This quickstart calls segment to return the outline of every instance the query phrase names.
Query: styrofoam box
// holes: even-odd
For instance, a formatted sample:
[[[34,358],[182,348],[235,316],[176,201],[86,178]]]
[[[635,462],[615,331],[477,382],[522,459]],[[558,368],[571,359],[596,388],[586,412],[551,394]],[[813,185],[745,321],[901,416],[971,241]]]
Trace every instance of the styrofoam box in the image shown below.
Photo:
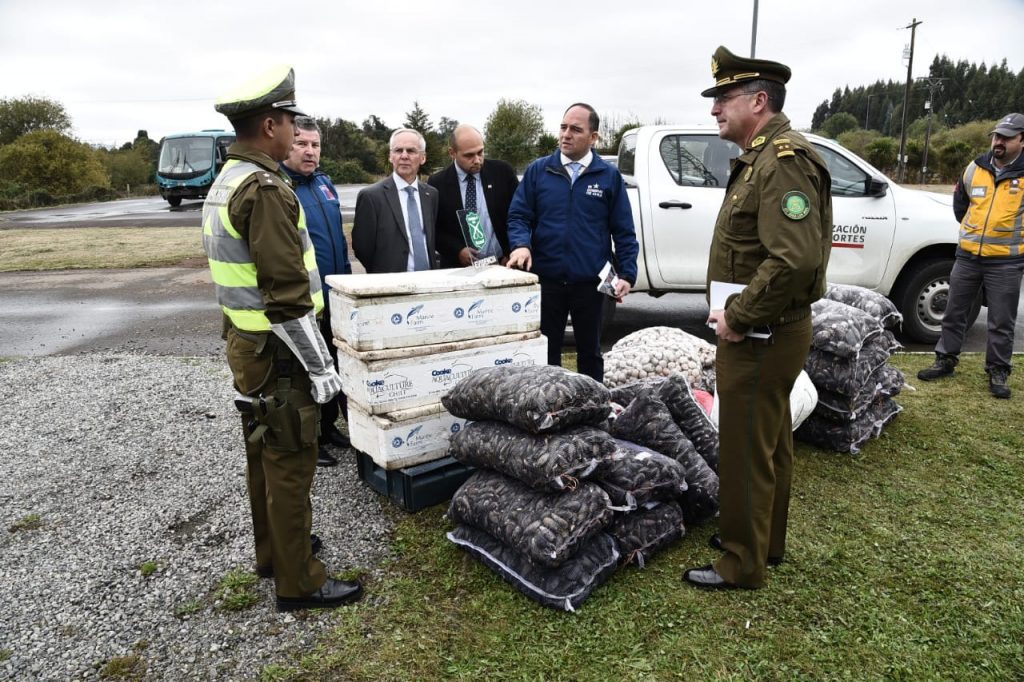
[[[437,402],[461,379],[476,369],[505,365],[530,365],[545,364],[547,360],[547,340],[538,331],[488,338],[396,349],[357,351],[343,341],[335,339],[334,344],[339,348],[338,369],[346,396],[370,414],[381,414]]]
[[[332,333],[359,351],[404,347],[464,340],[539,330],[540,291],[536,275],[498,266],[479,269],[467,268],[405,273],[329,276]]]
[[[467,420],[452,416],[439,402],[405,410],[399,410],[381,415],[370,415],[354,403],[350,401],[348,411],[349,434],[354,447],[370,456],[377,465],[387,470],[403,468],[442,458],[447,454],[450,437],[465,427]]]

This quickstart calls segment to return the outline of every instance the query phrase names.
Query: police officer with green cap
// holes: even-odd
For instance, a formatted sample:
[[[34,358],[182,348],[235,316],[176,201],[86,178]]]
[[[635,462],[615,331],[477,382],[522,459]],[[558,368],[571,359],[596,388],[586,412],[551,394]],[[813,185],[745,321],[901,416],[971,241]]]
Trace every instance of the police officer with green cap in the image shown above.
[[[312,513],[309,495],[317,460],[319,403],[327,402],[341,390],[341,382],[315,318],[325,305],[315,258],[299,201],[277,163],[287,157],[295,137],[294,117],[302,114],[295,103],[294,72],[290,67],[277,67],[218,100],[214,109],[230,118],[238,139],[228,150],[228,160],[212,186],[203,209],[203,239],[217,296],[225,317],[228,362],[232,372],[246,441],[247,478],[254,530],[258,574],[275,579],[278,610],[334,607],[361,597],[361,585],[328,578],[323,564],[314,557],[310,533]]]
[[[789,405],[790,393],[808,355],[812,333],[809,305],[823,295],[831,245],[832,213],[828,167],[803,136],[793,131],[783,109],[790,69],[777,62],[739,57],[720,46],[711,60],[715,85],[701,94],[714,100],[711,112],[719,124],[719,136],[738,145],[742,151],[732,166],[725,197],[716,224],[709,257],[708,288],[713,281],[746,285],[742,292],[727,299],[724,310],[710,310],[709,319],[717,334],[716,378],[720,415],[720,505],[719,532],[710,543],[724,554],[713,564],[685,571],[684,581],[706,589],[757,588],[763,584],[766,566],[783,561],[793,462],[792,422]],[[769,334],[768,339],[749,336],[751,330]]]

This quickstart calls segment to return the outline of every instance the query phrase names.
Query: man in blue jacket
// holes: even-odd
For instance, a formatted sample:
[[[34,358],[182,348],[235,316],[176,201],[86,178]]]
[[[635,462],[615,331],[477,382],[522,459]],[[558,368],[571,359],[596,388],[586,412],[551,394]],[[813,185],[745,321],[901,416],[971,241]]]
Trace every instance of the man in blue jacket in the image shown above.
[[[339,198],[331,178],[318,168],[321,151],[320,131],[314,119],[307,117],[299,117],[295,119],[296,137],[288,157],[282,163],[282,170],[289,176],[305,214],[308,232],[313,244],[326,304],[319,324],[324,339],[332,340],[329,294],[330,288],[324,279],[328,274],[352,274],[348,253],[348,246],[343,229]],[[347,402],[344,393],[321,406],[321,433],[318,466],[335,466],[338,460],[325,449],[323,443],[328,442],[345,449],[351,445],[349,440],[335,425],[340,412],[346,412]],[[328,341],[329,350],[337,365],[337,348]]]
[[[614,287],[614,298],[620,303],[636,282],[638,245],[629,201],[621,174],[591,150],[598,140],[599,116],[589,104],[575,103],[566,110],[560,127],[559,150],[530,164],[515,194],[509,211],[508,232],[511,249],[508,267],[530,270],[539,275],[541,290],[541,330],[548,340],[548,365],[560,365],[566,322],[571,313],[577,351],[578,371],[602,382],[604,373],[600,342],[604,296],[597,288],[602,270],[607,263],[614,263],[619,278]]]

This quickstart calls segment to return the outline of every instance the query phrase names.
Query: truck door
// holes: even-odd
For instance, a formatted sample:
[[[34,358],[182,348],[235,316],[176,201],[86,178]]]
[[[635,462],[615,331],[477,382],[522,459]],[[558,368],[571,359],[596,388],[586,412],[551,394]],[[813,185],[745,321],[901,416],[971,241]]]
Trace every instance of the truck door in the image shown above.
[[[666,131],[653,136],[648,157],[648,214],[651,218],[651,239],[654,248],[648,247],[648,267],[652,288],[704,289],[708,256],[714,227],[728,178],[730,160],[739,155],[739,147],[712,134],[683,134]],[[651,260],[657,260],[652,268]]]
[[[833,226],[832,248],[827,275],[828,282],[858,285],[872,289],[879,286],[888,263],[895,234],[895,203],[891,192],[871,182],[873,175],[856,163],[849,152],[815,142],[815,147],[829,167],[832,182]]]

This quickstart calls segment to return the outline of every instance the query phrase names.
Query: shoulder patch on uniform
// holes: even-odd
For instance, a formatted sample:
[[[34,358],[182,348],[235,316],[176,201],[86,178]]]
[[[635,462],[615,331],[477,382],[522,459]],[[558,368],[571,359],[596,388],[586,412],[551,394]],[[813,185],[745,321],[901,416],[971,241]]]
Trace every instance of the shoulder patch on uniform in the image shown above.
[[[785,138],[778,138],[772,141],[776,148],[777,158],[782,158],[795,156],[792,145],[789,139]]]
[[[756,148],[762,145],[767,141],[766,137],[762,135],[755,138],[751,143],[751,148]]]
[[[785,194],[782,199],[781,206],[782,213],[788,218],[792,220],[801,220],[809,214],[810,210],[810,203],[807,195],[799,191],[790,191]]]

